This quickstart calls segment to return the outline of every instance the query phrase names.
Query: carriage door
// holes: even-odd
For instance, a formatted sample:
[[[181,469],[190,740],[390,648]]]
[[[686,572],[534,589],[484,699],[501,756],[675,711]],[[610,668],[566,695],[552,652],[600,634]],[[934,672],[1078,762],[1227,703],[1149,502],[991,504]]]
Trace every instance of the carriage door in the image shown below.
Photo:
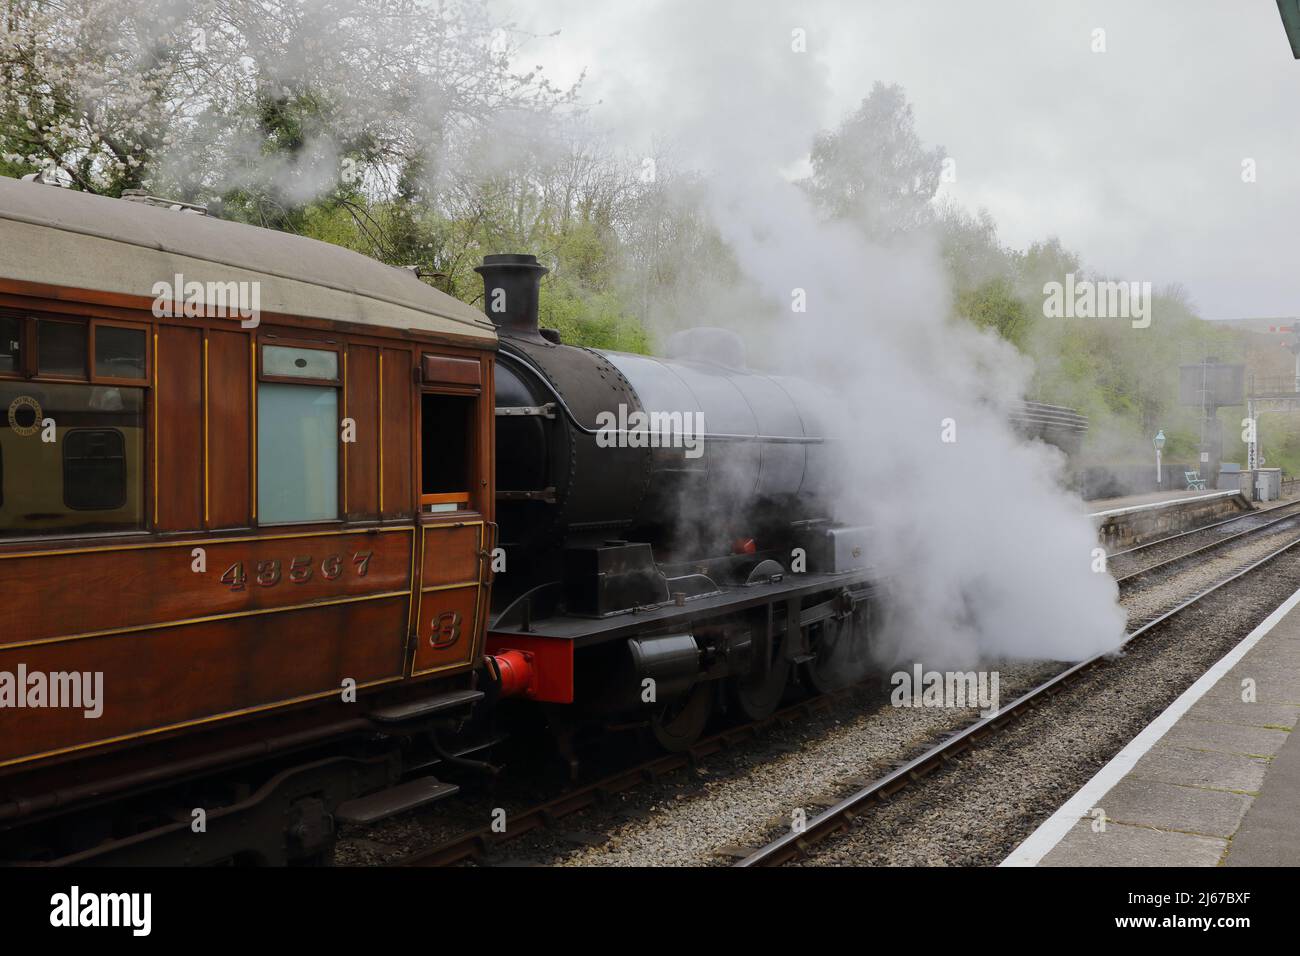
[[[481,452],[488,438],[481,413],[481,363],[477,360],[425,354],[421,362],[419,530],[421,538],[421,580],[417,616],[417,642],[411,674],[420,675],[473,664],[482,650],[485,562],[480,558],[488,546],[485,518],[486,486],[481,470]]]

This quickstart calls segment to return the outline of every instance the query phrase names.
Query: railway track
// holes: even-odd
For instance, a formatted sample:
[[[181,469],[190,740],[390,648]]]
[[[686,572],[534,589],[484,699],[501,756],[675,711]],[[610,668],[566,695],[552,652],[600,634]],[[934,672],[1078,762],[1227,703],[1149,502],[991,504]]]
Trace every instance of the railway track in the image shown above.
[[[743,868],[777,866],[804,855],[820,842],[851,827],[857,818],[904,788],[921,780],[944,765],[1015,722],[1038,706],[1063,692],[1083,675],[1104,666],[1117,655],[1108,651],[1078,663],[1040,684],[988,717],[980,719],[945,738],[919,755],[857,790],[812,818],[798,831],[792,830],[748,854],[733,865]],[[1230,573],[1164,613],[1145,621],[1127,634],[1118,651],[1185,614],[1211,595],[1300,547],[1300,536],[1262,557],[1234,568]],[[1246,533],[1257,535],[1282,522],[1300,516],[1290,515],[1257,527]]]
[[[1300,500],[1263,511],[1249,512],[1162,538],[1110,555],[1107,562],[1112,564],[1112,574],[1117,570],[1113,565],[1116,559],[1159,550],[1174,542],[1186,539],[1196,540],[1210,532],[1240,523],[1244,526],[1241,531],[1213,538],[1207,543],[1140,567],[1116,574],[1116,580],[1122,588],[1161,571],[1170,570],[1193,559],[1221,549],[1232,542],[1300,517]]]
[[[460,834],[434,846],[416,851],[396,862],[398,866],[429,867],[449,866],[482,859],[500,846],[542,828],[553,827],[559,820],[602,803],[614,796],[694,765],[708,757],[752,740],[769,728],[810,716],[829,709],[837,698],[854,690],[857,684],[832,693],[815,696],[783,708],[766,718],[728,728],[702,739],[684,752],[662,755],[579,786],[552,799],[509,816],[506,830],[497,832],[490,824]]]
[[[555,828],[561,820],[672,773],[699,764],[703,759],[753,739],[766,729],[826,710],[837,697],[854,689],[848,688],[834,694],[812,697],[781,709],[766,719],[728,728],[701,740],[683,753],[662,755],[615,772],[510,815],[503,831],[488,824],[459,834],[433,846],[415,851],[397,861],[398,866],[447,866],[482,860],[509,842],[545,828]],[[1038,685],[995,714],[947,735],[942,741],[815,816],[799,834],[790,833],[740,859],[736,866],[778,865],[803,853],[816,842],[846,827],[875,801],[883,800],[962,753],[1066,687],[1083,674],[1103,664],[1111,655],[1105,653],[1073,666]],[[1163,571],[1169,571],[1249,538],[1261,537],[1290,521],[1300,520],[1300,502],[1271,509],[1287,513],[1182,553],[1117,578],[1122,589]],[[1189,609],[1220,588],[1300,545],[1300,537],[1262,559],[1234,568],[1231,573],[1170,610],[1143,622],[1125,637],[1126,645]],[[1122,553],[1129,554],[1251,518],[1257,521],[1264,516],[1254,512],[1159,540]]]

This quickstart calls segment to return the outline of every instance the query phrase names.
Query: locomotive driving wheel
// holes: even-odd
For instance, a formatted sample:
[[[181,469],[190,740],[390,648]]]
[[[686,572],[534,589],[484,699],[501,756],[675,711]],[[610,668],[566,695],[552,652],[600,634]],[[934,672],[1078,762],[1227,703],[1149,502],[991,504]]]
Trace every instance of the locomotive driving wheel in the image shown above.
[[[775,713],[783,697],[791,669],[790,662],[778,653],[777,659],[772,661],[766,674],[756,671],[741,677],[734,677],[729,681],[732,701],[745,718],[751,721],[763,720]]]
[[[860,607],[838,616],[829,618],[820,624],[820,632],[814,639],[814,658],[803,665],[804,676],[812,690],[818,694],[827,694],[843,689],[863,678],[869,669],[869,636],[865,613]],[[849,600],[848,607],[854,607]]]
[[[656,743],[665,750],[676,753],[689,749],[702,734],[712,711],[712,683],[700,682],[695,685],[690,692],[665,704],[650,718],[650,730]]]

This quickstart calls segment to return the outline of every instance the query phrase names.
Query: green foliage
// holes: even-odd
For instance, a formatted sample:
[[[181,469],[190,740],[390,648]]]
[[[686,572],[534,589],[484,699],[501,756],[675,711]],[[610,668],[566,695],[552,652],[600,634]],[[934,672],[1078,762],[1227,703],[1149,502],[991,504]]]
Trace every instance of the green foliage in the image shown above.
[[[1000,276],[989,280],[972,289],[959,290],[956,294],[955,303],[956,314],[982,328],[990,328],[1022,351],[1026,346],[1031,321],[1029,308],[1024,301],[1015,294],[1013,280],[1006,276]]]
[[[636,319],[627,314],[618,295],[610,291],[592,293],[563,275],[544,280],[540,308],[540,322],[542,326],[557,329],[565,342],[569,344],[631,352],[645,353],[649,351],[649,339],[645,329]]]
[[[35,166],[22,160],[15,161],[11,161],[0,155],[0,176],[15,178],[20,178],[31,173],[40,171]]]
[[[1262,453],[1265,459],[1264,467],[1281,467],[1287,475],[1300,475],[1300,417],[1292,413],[1263,413],[1258,416],[1258,427]],[[1225,427],[1225,437],[1230,433]]]
[[[1091,420],[1084,456],[1106,463],[1145,463],[1152,453],[1151,439],[1161,428],[1166,434],[1166,461],[1196,462],[1201,438],[1200,411],[1177,405],[1179,367],[1213,355],[1225,361],[1243,361],[1243,342],[1241,334],[1200,319],[1180,286],[1152,291],[1149,328],[1136,328],[1125,318],[1048,318],[1044,313],[1045,285],[1073,274],[1076,281],[1106,281],[1106,277],[1088,273],[1078,257],[1054,237],[1034,243],[1022,252],[1002,247],[992,218],[983,210],[974,216],[955,206],[941,207],[936,223],[953,294],[953,312],[957,318],[995,331],[1033,359],[1035,371],[1027,398],[1074,407]],[[1245,459],[1239,424],[1245,409],[1223,409],[1224,460]],[[1300,432],[1293,453],[1300,461]]]

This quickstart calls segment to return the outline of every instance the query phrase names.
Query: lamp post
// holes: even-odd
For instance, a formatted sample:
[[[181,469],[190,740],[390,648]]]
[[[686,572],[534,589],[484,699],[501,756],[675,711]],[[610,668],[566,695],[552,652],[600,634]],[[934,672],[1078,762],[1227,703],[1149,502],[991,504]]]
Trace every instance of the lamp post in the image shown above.
[[[1165,444],[1166,439],[1161,428],[1153,440],[1153,444],[1155,449],[1157,478],[1157,489],[1159,490],[1162,484],[1162,450]]]

